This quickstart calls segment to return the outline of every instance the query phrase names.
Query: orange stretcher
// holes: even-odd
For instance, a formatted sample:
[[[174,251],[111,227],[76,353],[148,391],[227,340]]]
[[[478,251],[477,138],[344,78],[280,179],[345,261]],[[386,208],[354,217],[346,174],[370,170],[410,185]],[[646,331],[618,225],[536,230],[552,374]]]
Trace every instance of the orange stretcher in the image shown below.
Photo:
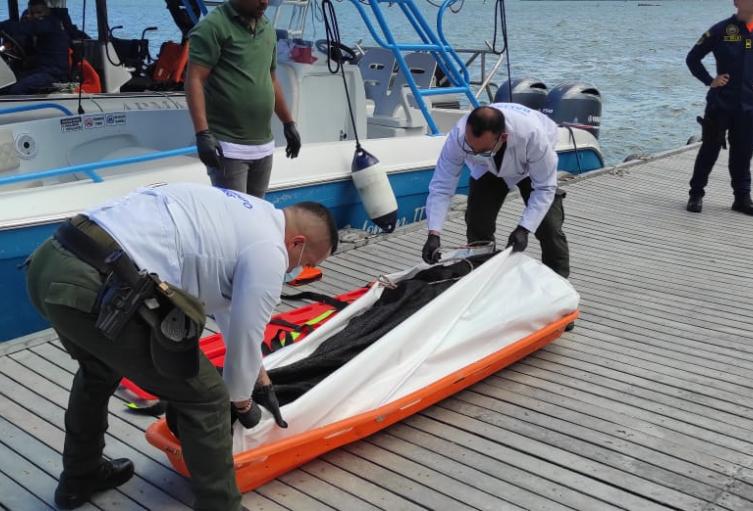
[[[247,451],[234,454],[234,460],[238,487],[243,492],[249,491],[333,449],[361,439],[408,417],[433,404],[454,394],[523,358],[555,340],[562,334],[566,326],[578,317],[577,310],[526,337],[506,346],[498,351],[401,398],[367,412],[352,417]],[[182,454],[180,443],[169,430],[164,419],[160,419],[147,429],[146,436],[150,443],[165,453],[172,464],[181,474],[189,476]]]

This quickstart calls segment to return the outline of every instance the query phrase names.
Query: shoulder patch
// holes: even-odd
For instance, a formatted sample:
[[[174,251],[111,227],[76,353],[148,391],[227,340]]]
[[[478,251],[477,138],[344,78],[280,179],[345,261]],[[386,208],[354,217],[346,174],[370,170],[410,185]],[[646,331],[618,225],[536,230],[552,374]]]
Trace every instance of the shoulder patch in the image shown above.
[[[710,35],[711,35],[709,31],[707,31],[700,37],[696,44],[696,46],[702,45],[706,39],[710,37]]]

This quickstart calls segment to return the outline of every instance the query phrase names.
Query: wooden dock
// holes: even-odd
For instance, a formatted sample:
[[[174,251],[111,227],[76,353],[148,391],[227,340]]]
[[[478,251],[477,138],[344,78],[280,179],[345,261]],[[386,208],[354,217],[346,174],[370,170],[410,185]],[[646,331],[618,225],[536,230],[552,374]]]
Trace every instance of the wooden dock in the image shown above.
[[[548,347],[463,392],[375,436],[330,453],[243,497],[249,510],[548,510],[632,510],[753,511],[753,219],[730,211],[731,192],[724,154],[712,177],[702,215],[686,213],[687,185],[696,149],[692,147],[567,183],[566,228],[572,251],[572,282],[582,295],[582,315],[575,330]],[[0,346],[0,508],[20,511],[49,509],[61,466],[64,409],[76,364],[49,333]],[[163,454],[147,444],[143,432],[153,419],[131,415],[119,399],[111,399],[106,456],[133,458],[138,475],[118,490],[100,494],[84,510],[187,510],[193,498],[187,481],[172,470]],[[418,225],[334,256],[324,265],[325,279],[312,287],[331,294],[346,291],[384,272],[402,269],[418,260],[426,226]],[[503,243],[516,221],[522,205],[516,198],[504,207],[498,223],[498,240]],[[456,210],[447,226],[442,242],[459,245],[465,241],[462,213]],[[538,245],[532,236],[528,254],[538,257]]]

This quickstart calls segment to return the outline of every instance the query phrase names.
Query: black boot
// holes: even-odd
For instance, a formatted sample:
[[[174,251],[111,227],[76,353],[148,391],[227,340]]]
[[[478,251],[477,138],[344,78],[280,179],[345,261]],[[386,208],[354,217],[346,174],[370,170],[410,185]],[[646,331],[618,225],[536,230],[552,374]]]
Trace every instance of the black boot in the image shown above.
[[[700,213],[702,210],[702,197],[695,197],[691,196],[688,201],[686,208],[688,212]]]
[[[753,215],[753,202],[749,196],[745,196],[741,197],[736,197],[732,205],[731,209],[748,215]]]
[[[108,461],[104,461],[98,469],[88,475],[72,478],[62,477],[56,489],[54,497],[55,503],[59,509],[74,509],[86,503],[91,497],[95,493],[114,488],[126,482],[134,475],[134,464],[129,460],[124,458]]]

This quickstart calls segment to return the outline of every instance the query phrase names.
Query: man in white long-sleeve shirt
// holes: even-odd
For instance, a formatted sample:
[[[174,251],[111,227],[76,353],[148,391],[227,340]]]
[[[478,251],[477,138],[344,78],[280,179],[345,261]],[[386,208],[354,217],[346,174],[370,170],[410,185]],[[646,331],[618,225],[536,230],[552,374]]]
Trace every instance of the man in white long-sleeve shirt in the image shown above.
[[[429,231],[422,255],[426,262],[433,263],[439,259],[440,235],[464,165],[470,169],[471,179],[466,213],[467,237],[469,243],[494,240],[497,215],[510,189],[517,186],[526,205],[518,224],[508,238],[508,245],[516,252],[526,250],[529,232],[534,232],[542,246],[542,262],[567,279],[569,272],[569,252],[566,238],[562,230],[564,215],[562,200],[565,193],[557,190],[557,125],[544,115],[520,105],[509,103],[500,103],[477,108],[457,123],[449,133],[439,158],[429,189],[426,210]]]
[[[27,278],[31,301],[52,324],[66,349],[81,365],[74,382],[66,415],[66,439],[63,454],[63,471],[55,497],[58,506],[68,510],[83,504],[93,493],[120,485],[133,474],[133,466],[127,459],[108,461],[102,459],[108,400],[124,375],[167,402],[174,417],[196,496],[196,510],[241,510],[232,461],[231,403],[244,426],[258,418],[258,406],[252,406],[250,398],[257,380],[269,384],[261,364],[261,345],[264,329],[280,298],[283,282],[293,278],[303,265],[317,265],[337,248],[337,230],[330,212],[318,203],[301,203],[279,211],[266,201],[238,192],[194,184],[174,184],[136,191],[124,198],[89,211],[73,220],[72,225],[109,250],[120,248],[138,268],[158,275],[160,279],[200,299],[206,313],[215,315],[227,345],[223,377],[204,356],[193,354],[193,362],[199,361],[196,376],[181,378],[170,374],[154,353],[153,331],[140,317],[134,315],[119,338],[109,340],[96,329],[97,297],[104,285],[103,274],[58,235],[44,243],[31,257]]]

